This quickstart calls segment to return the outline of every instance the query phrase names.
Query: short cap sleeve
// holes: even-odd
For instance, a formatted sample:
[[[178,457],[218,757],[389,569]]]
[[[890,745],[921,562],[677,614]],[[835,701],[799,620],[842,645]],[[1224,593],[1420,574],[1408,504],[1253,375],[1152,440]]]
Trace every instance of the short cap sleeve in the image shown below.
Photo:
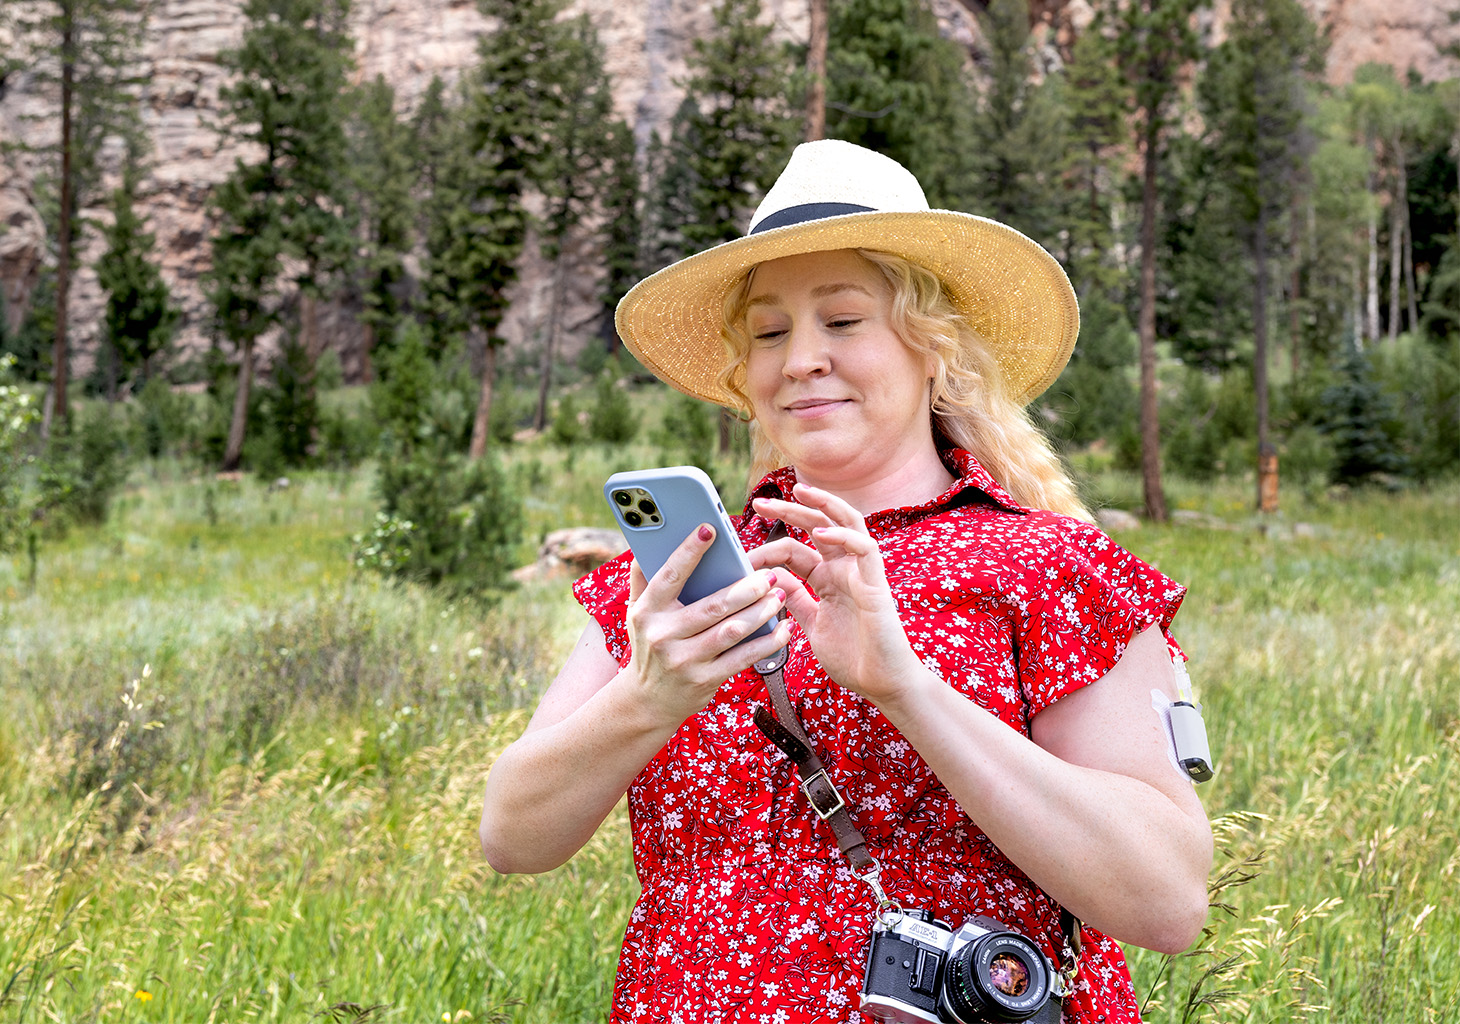
[[[576,581],[573,588],[575,598],[603,629],[606,649],[622,667],[627,665],[631,654],[631,650],[625,622],[632,558],[632,552],[626,551]]]
[[[1119,661],[1131,639],[1155,623],[1161,627],[1174,657],[1185,657],[1169,635],[1169,628],[1187,589],[1114,542],[1094,525],[1064,519],[1063,536],[1044,550],[1035,568],[1042,578],[1019,626],[1020,681],[1033,715],[1065,695],[1100,679]]]

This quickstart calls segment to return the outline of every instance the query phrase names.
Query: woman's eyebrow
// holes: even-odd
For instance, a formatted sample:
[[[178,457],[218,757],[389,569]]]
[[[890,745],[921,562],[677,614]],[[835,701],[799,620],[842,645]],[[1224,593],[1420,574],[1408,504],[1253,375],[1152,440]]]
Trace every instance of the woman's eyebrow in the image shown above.
[[[832,282],[814,287],[809,295],[814,298],[822,298],[846,291],[853,291],[858,292],[870,298],[876,298],[869,290],[859,284],[851,282]],[[781,304],[782,300],[777,294],[762,294],[750,298],[747,302],[747,308],[766,305],[776,305]]]

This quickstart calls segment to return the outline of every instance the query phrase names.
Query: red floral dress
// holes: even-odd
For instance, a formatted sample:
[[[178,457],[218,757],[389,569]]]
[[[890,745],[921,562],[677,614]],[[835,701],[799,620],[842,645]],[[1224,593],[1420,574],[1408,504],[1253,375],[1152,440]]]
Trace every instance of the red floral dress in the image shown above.
[[[685,722],[635,780],[628,792],[635,862],[642,892],[628,924],[614,990],[611,1021],[683,1024],[802,1024],[864,1021],[857,1009],[874,901],[802,794],[794,766],[752,723],[753,711],[770,700],[760,676],[749,670],[724,683],[710,705]],[[1087,524],[1058,514],[1021,509],[967,451],[943,453],[958,480],[943,495],[924,505],[889,510],[868,516],[911,645],[929,667],[977,704],[1028,736],[1031,718],[1060,697],[1101,678],[1118,661],[1129,639],[1155,622],[1168,628],[1185,590]],[[1058,963],[1060,910],[971,821],[907,741],[870,702],[828,680],[797,627],[785,670],[788,692],[881,869],[884,888],[903,906],[925,908],[955,927],[972,914],[986,914],[1033,938]],[[1065,1004],[1065,1024],[1140,1020],[1123,954],[1115,942],[1087,926],[1077,991]],[[630,653],[624,621],[629,569],[628,554],[579,580],[574,594],[604,628],[608,651],[624,665]],[[736,522],[746,548],[762,544],[772,523],[751,512]],[[795,472],[782,468],[763,479],[755,494],[789,498]]]

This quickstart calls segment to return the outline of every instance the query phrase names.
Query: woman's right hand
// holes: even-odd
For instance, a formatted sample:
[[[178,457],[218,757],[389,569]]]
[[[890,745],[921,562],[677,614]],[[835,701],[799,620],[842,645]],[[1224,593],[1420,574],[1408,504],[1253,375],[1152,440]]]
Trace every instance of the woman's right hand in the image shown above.
[[[789,620],[779,623],[771,634],[739,643],[779,613],[785,601],[785,591],[777,587],[775,571],[758,572],[688,606],[679,600],[683,585],[714,541],[714,528],[706,523],[691,533],[652,579],[646,580],[637,562],[632,564],[626,621],[632,652],[627,674],[646,711],[672,729],[710,703],[721,683],[783,647],[790,637]]]

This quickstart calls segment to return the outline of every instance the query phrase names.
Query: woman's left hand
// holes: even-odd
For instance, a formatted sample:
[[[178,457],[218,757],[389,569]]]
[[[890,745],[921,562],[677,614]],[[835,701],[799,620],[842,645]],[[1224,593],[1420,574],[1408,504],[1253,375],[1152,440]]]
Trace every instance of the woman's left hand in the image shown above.
[[[794,493],[801,504],[775,499],[756,499],[753,506],[758,513],[801,529],[809,535],[815,550],[789,537],[772,542],[748,553],[754,568],[784,567],[800,579],[779,578],[787,593],[786,608],[801,627],[822,667],[832,679],[875,703],[894,698],[918,678],[919,660],[911,649],[886,578],[880,552],[860,513],[844,500],[827,491],[798,482]]]

